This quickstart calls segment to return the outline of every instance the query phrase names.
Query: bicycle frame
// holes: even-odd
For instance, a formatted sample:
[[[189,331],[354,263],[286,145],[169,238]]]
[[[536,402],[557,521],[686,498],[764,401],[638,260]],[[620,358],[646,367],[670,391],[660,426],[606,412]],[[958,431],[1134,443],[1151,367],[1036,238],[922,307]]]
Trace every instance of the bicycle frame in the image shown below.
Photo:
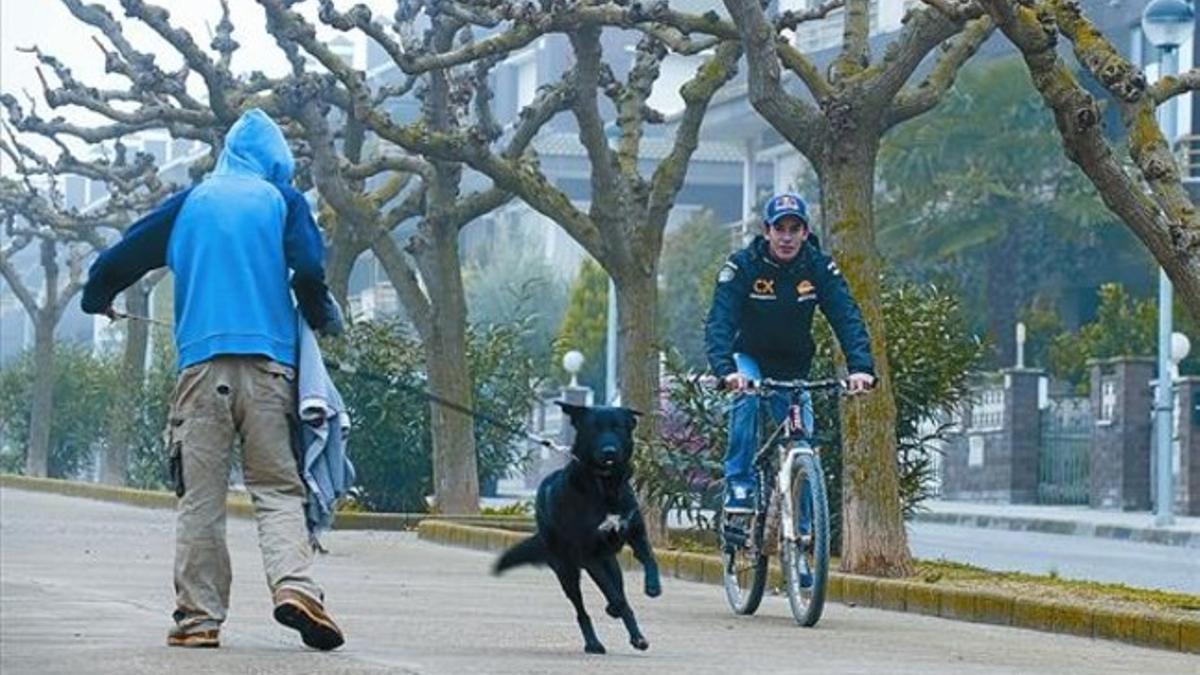
[[[801,389],[795,388],[788,391],[790,400],[785,419],[777,425],[766,441],[762,443],[756,453],[754,461],[755,465],[772,466],[769,460],[771,449],[778,444],[780,449],[780,460],[775,473],[775,495],[780,499],[778,516],[781,523],[792,523],[796,506],[789,488],[797,456],[803,455],[817,455],[808,441],[803,423],[803,412],[800,400]],[[797,533],[790,527],[784,528],[783,537],[792,543],[797,540]],[[769,503],[763,511],[764,516],[770,512]],[[759,409],[760,418],[770,413]]]

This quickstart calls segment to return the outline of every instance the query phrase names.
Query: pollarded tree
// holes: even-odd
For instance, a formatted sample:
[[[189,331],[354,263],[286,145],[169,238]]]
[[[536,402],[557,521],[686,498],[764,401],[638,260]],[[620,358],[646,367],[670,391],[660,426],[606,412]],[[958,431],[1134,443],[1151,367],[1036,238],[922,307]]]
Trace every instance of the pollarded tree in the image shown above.
[[[446,71],[438,70],[405,79],[400,86],[373,83],[315,37],[314,29],[281,1],[259,0],[267,13],[268,29],[292,59],[294,81],[279,92],[287,113],[300,123],[313,156],[312,173],[318,190],[342,223],[370,246],[396,290],[422,344],[430,389],[437,395],[468,407],[473,405],[471,377],[467,364],[467,308],[458,247],[459,232],[465,225],[506,203],[512,195],[496,186],[463,194],[463,167],[457,162],[414,155],[374,131],[362,114],[367,108],[376,113],[389,99],[406,94],[416,86],[421,105],[419,125],[435,133],[460,134],[469,128],[500,143],[499,127],[491,116],[487,78],[491,60]],[[435,495],[441,512],[464,513],[477,511],[479,493],[473,419],[431,401]],[[389,48],[413,51],[424,45],[447,52],[466,23],[446,14],[435,14],[423,34],[416,30],[424,4],[406,3],[397,17],[395,32],[374,23],[370,38]],[[503,140],[506,156],[521,156],[541,126],[570,103],[574,90],[567,83],[541,92],[518,127]],[[350,30],[364,19],[364,8],[343,15],[329,2],[322,2],[320,17],[337,30]],[[335,76],[304,72],[307,64],[299,56],[303,47]],[[404,247],[397,244],[392,232],[415,221]],[[336,132],[329,119],[341,119],[344,125]],[[364,97],[371,102],[366,108],[352,103]]]
[[[566,34],[576,60],[554,88],[573,92],[568,104],[591,168],[591,208],[582,211],[541,171],[534,156],[496,148],[492,131],[483,123],[458,133],[422,124],[401,124],[376,108],[358,73],[329,58],[312,31],[297,14],[278,13],[296,26],[289,35],[337,76],[353,98],[354,116],[379,137],[423,156],[461,162],[490,178],[497,187],[514,194],[565,229],[613,278],[618,293],[620,389],[624,404],[647,411],[655,408],[658,373],[656,335],[658,261],[667,217],[684,181],[689,161],[698,144],[699,127],[712,95],[733,77],[741,46],[734,41],[693,43],[671,22],[708,21],[700,17],[684,18],[661,3],[652,6],[567,2],[542,5],[484,1],[476,2],[439,2],[429,8],[435,28],[441,20],[494,31],[488,36],[458,45],[427,39],[421,49],[407,49],[387,36],[365,7],[343,14],[324,12],[321,18],[334,26],[353,25],[376,41],[408,74],[438,73],[466,63],[488,62],[547,34]],[[712,47],[711,56],[680,89],[684,104],[670,153],[646,176],[642,145],[646,124],[662,119],[647,103],[670,45],[681,53],[697,53]],[[623,81],[614,75],[602,47],[601,35],[604,25],[643,32],[631,70]],[[611,147],[605,129],[603,96],[610,99],[616,118],[616,145]],[[536,101],[522,113],[523,120],[543,114]],[[655,432],[652,418],[638,429],[643,440]],[[282,0],[259,0],[263,5],[284,8]]]
[[[792,46],[786,36],[794,17],[789,12],[772,19],[757,0],[724,0],[734,25],[733,34],[744,46],[747,55],[750,104],[813,166],[819,179],[826,240],[860,305],[870,333],[880,383],[872,395],[857,398],[843,407],[844,440],[843,570],[889,576],[906,574],[911,568],[898,491],[896,411],[882,311],[882,260],[876,244],[874,206],[877,157],[883,135],[893,127],[935,108],[953,83],[957,72],[991,33],[993,26],[980,7],[954,7],[959,10],[948,15],[929,7],[910,9],[901,31],[877,60],[870,51],[869,0],[848,0],[830,3],[821,10],[844,5],[844,32],[840,51],[824,75],[810,58]],[[941,52],[916,83],[918,69],[940,46]],[[802,95],[794,94],[789,79],[794,77],[805,90]],[[729,31],[724,24],[714,35]]]
[[[282,77],[268,77],[260,72],[236,73],[231,66],[239,48],[226,2],[209,51],[198,45],[189,32],[173,24],[167,10],[140,0],[120,0],[127,17],[154,31],[184,63],[179,71],[166,72],[157,65],[153,54],[130,43],[120,23],[103,6],[61,0],[77,19],[97,29],[105,40],[95,40],[105,56],[106,70],[129,81],[126,89],[100,89],[76,80],[66,68],[40,55],[43,64],[53,67],[58,83],[45,86],[44,97],[52,107],[83,108],[107,120],[98,126],[24,114],[11,96],[3,99],[13,123],[19,129],[52,137],[65,136],[96,143],[149,129],[166,129],[174,138],[197,140],[209,146],[209,156],[192,166],[195,179],[212,167],[228,128],[250,107],[262,108],[280,121],[298,159],[298,180],[304,188],[315,182],[324,201],[319,217],[327,233],[327,269],[332,292],[345,304],[353,262],[367,249],[377,255],[425,343],[431,387],[438,394],[470,405],[470,388],[461,348],[465,324],[455,236],[464,223],[504,202],[509,197],[499,190],[485,190],[466,196],[459,194],[461,169],[454,162],[434,162],[396,152],[363,127],[336,81],[314,71],[286,33],[289,23],[273,21],[271,13],[294,3],[266,3],[268,31],[273,32],[293,69]],[[433,427],[439,507],[448,512],[477,510],[477,483],[471,420],[437,408]],[[420,82],[415,78],[376,87],[371,93],[373,107],[412,94],[414,83],[423,87],[423,120],[433,127],[458,124],[460,97],[476,90],[477,79],[467,82],[431,74]],[[541,122],[531,120],[519,138],[510,140],[511,151],[519,154]],[[420,223],[403,248],[393,238],[399,226],[416,218]],[[562,94],[543,97],[545,107],[552,109]],[[480,89],[477,108],[485,110],[488,92]],[[438,41],[452,35],[444,26]],[[186,84],[202,84],[201,94]]]
[[[84,265],[87,256],[104,244],[104,231],[123,228],[131,211],[164,196],[151,157],[143,155],[128,163],[123,147],[116,146],[116,158],[81,161],[63,144],[53,162],[10,132],[7,139],[0,139],[0,151],[13,165],[17,178],[0,177],[0,219],[4,225],[4,244],[0,249],[0,274],[29,316],[34,328],[34,380],[31,400],[28,447],[25,467],[26,475],[46,476],[48,466],[54,379],[54,333],[69,303],[82,288]],[[68,174],[105,182],[113,197],[85,211],[67,207],[61,188],[62,181]],[[18,253],[30,245],[37,245],[40,270],[40,291],[30,285],[30,279],[13,262]]]

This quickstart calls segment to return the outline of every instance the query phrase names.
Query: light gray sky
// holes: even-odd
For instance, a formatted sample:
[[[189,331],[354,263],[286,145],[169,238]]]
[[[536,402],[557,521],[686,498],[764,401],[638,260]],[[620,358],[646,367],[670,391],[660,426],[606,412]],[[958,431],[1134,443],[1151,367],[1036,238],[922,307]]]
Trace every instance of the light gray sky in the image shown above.
[[[79,121],[97,120],[90,113],[60,109],[51,111],[41,98],[41,87],[35,70],[36,58],[17,49],[35,45],[63,61],[79,80],[97,86],[120,87],[126,84],[124,78],[105,74],[102,54],[92,40],[92,36],[102,37],[99,31],[73,17],[60,0],[0,0],[0,91],[14,94],[28,111],[28,105],[23,90],[38,98],[38,111],[44,117],[62,116]],[[235,72],[262,70],[268,75],[286,72],[287,62],[266,30],[264,12],[255,0],[228,0],[235,29],[234,38],[242,45],[232,60]],[[219,0],[158,0],[155,4],[169,10],[173,24],[188,29],[197,43],[207,49],[211,39],[210,26],[214,29],[222,16]],[[118,0],[84,0],[103,4],[124,26],[124,33],[137,48],[160,55],[157,63],[167,71],[179,67],[183,61],[167,43],[141,22],[126,18]],[[384,22],[390,23],[396,0],[364,0]],[[317,2],[310,0],[297,6],[312,22],[316,20]],[[338,3],[339,8],[347,9],[360,0]],[[329,30],[320,33],[327,40],[337,32]],[[361,39],[357,33],[350,33],[351,38]]]

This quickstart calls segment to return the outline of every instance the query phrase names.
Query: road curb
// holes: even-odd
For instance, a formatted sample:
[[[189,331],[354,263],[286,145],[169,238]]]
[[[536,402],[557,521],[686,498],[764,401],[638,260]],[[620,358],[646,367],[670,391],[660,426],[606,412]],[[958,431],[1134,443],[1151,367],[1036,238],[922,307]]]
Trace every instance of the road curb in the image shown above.
[[[848,605],[922,614],[953,620],[1008,626],[1122,642],[1146,647],[1200,654],[1200,618],[1167,616],[1144,613],[1115,611],[1005,594],[993,591],[978,592],[926,583],[869,577],[831,572],[827,593],[830,600]],[[430,518],[417,525],[418,538],[434,543],[461,546],[488,551],[504,550],[527,537],[529,533],[468,525]],[[676,551],[656,552],[661,574],[683,580],[718,585],[723,582],[720,556]],[[626,548],[621,555],[622,566],[628,569],[636,565]],[[777,581],[778,567],[772,567],[771,576]]]
[[[910,517],[913,522],[1016,531],[1024,531],[1064,535],[1087,536],[1128,541],[1195,548],[1200,548],[1200,532],[1194,532],[1147,527],[1139,528],[1113,524],[1086,523],[1067,520],[1013,516],[936,512],[917,512]]]

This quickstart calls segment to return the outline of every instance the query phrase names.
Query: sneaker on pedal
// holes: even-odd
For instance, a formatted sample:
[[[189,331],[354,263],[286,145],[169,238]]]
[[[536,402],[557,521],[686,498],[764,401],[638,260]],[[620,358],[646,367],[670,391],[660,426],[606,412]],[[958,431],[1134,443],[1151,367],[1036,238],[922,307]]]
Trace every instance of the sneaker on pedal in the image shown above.
[[[727,513],[754,513],[754,493],[753,486],[742,484],[733,484],[728,489],[725,496],[724,509]]]
[[[799,566],[800,570],[799,579],[799,584],[801,588],[810,589],[813,585],[813,576],[808,564],[807,557],[801,554],[799,558]]]

